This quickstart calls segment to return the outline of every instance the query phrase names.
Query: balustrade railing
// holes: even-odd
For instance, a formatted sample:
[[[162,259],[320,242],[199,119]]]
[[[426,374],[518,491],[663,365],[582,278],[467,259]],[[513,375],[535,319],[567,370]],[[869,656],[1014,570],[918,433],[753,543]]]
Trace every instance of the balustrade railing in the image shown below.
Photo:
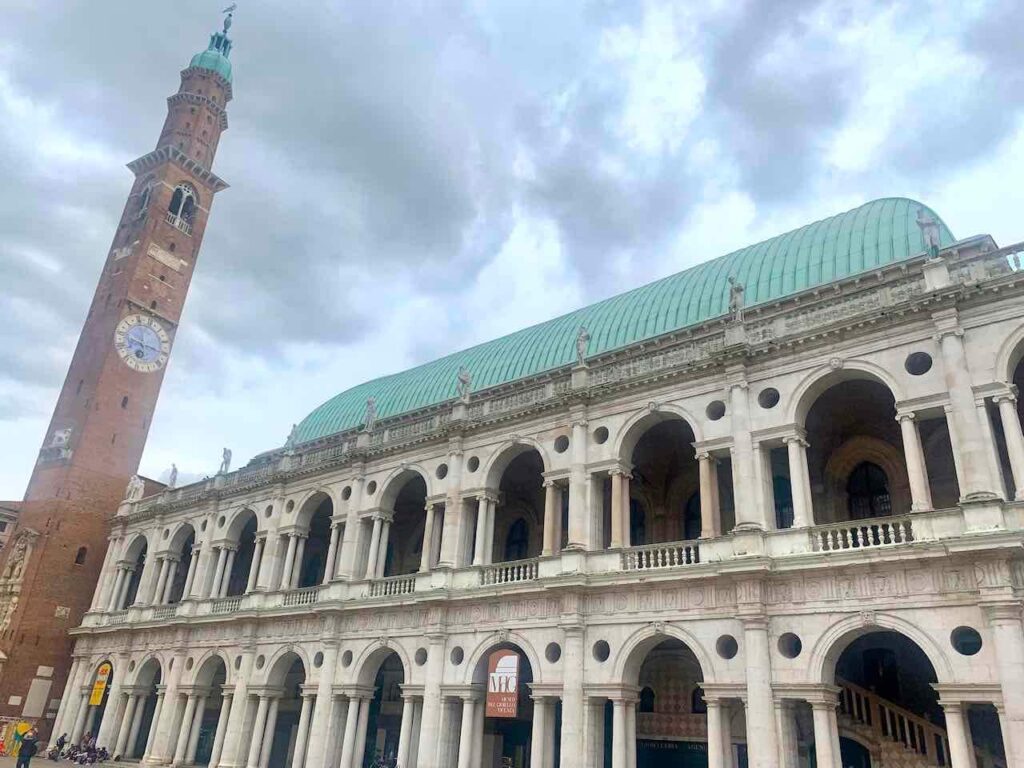
[[[193,231],[192,224],[168,211],[165,215],[165,222],[178,229],[187,235],[191,236]]]
[[[230,597],[218,599],[211,604],[210,612],[217,615],[228,614],[235,612],[240,608],[242,598],[240,597]]]
[[[621,554],[621,569],[627,571],[669,568],[699,563],[699,545],[693,541],[684,541],[659,544],[638,546],[624,550]]]
[[[155,607],[153,611],[153,620],[163,620],[171,618],[175,616],[177,611],[177,605],[164,605]]]
[[[125,623],[127,619],[128,613],[127,609],[120,610],[108,613],[106,619],[106,624],[111,625],[116,625]]]
[[[907,749],[927,759],[929,765],[949,766],[949,746],[946,732],[927,720],[865,689],[842,680],[837,680],[840,690],[839,696],[840,712],[854,722],[870,729],[878,740],[886,740],[900,744]]]
[[[488,585],[521,582],[536,580],[539,576],[539,561],[535,559],[530,559],[496,564],[484,567],[481,573],[481,585]]]
[[[814,527],[811,531],[813,550],[822,552],[891,546],[909,543],[915,541],[912,521],[910,517],[859,520],[831,525]]]
[[[284,594],[282,604],[285,607],[290,607],[315,604],[318,600],[321,589],[320,585],[290,591]]]
[[[378,597],[411,594],[415,592],[416,582],[416,577],[412,575],[402,575],[377,579],[371,582],[369,588],[369,593],[370,597]]]

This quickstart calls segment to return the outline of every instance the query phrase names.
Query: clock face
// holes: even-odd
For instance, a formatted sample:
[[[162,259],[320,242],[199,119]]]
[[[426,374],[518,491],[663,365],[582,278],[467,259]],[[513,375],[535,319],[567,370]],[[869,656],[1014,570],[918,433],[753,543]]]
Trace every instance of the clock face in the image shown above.
[[[157,319],[141,314],[132,314],[122,318],[115,331],[115,347],[120,357],[126,365],[137,371],[147,373],[159,370],[166,364],[170,350],[170,336]]]

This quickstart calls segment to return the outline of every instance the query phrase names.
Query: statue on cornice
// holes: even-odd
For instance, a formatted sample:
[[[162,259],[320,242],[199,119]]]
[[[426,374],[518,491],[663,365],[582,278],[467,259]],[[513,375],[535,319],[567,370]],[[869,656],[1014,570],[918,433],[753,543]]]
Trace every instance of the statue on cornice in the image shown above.
[[[230,470],[232,458],[232,451],[228,448],[225,447],[222,452],[222,461],[217,474],[227,474]]]
[[[297,436],[297,424],[293,424],[285,442],[284,447],[287,451],[291,451],[295,448]]]
[[[729,289],[729,300],[728,309],[733,318],[736,323],[743,323],[743,313],[745,302],[745,289],[744,284],[739,282],[734,276],[728,277]]]
[[[375,398],[371,397],[367,399],[363,427],[363,432],[372,432],[375,427],[377,416],[376,405]]]
[[[933,258],[937,257],[941,246],[940,239],[940,231],[938,222],[922,208],[918,208],[916,222],[921,231],[925,247],[928,254]]]
[[[591,336],[585,327],[581,325],[576,338],[576,344],[577,366],[582,367],[586,366],[586,361],[589,343]]]
[[[141,477],[136,474],[128,482],[124,499],[125,501],[134,502],[143,498],[145,488],[145,484]]]
[[[468,369],[464,367],[460,367],[457,376],[457,395],[460,401],[468,404],[470,397],[472,381],[472,376]]]
[[[172,489],[176,487],[177,480],[178,476],[178,469],[173,462],[172,465],[167,485],[167,489]]]

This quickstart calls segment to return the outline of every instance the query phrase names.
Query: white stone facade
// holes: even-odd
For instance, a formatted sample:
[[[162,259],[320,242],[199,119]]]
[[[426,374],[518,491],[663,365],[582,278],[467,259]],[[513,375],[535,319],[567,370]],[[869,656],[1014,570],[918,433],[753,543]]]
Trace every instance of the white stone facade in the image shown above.
[[[746,311],[742,322],[718,321],[545,376],[314,445],[267,454],[235,473],[121,506],[93,608],[76,634],[75,663],[53,734],[98,731],[99,743],[149,764],[353,768],[378,751],[401,766],[478,768],[499,766],[635,768],[655,746],[692,747],[697,765],[781,768],[840,765],[841,740],[859,742],[872,754],[873,765],[1024,765],[1024,550],[1024,445],[1014,382],[1024,350],[1024,279],[1016,252],[977,237],[931,260],[919,259]],[[836,664],[850,644],[873,633],[896,633],[930,661],[945,723],[936,725],[877,694],[837,680]],[[497,647],[518,650],[529,670],[523,721],[497,726],[484,719],[487,654]],[[967,709],[994,704],[1006,758],[971,740]],[[885,390],[878,435],[849,433],[844,424],[870,409]],[[96,669],[104,661],[114,666],[103,707],[88,706]],[[693,447],[662,461],[655,455],[680,435]],[[892,715],[885,728],[863,712],[863,703]],[[885,473],[886,491],[869,489],[874,477],[865,462]],[[682,511],[686,497],[700,507],[695,518]]]

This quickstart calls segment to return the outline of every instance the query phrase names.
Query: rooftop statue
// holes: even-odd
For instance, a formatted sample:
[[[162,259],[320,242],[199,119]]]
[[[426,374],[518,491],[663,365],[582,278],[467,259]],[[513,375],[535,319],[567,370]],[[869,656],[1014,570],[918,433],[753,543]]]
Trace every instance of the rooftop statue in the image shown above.
[[[581,367],[586,366],[586,361],[589,343],[591,337],[585,326],[580,326],[576,340],[577,365]]]
[[[228,448],[225,447],[222,452],[222,461],[217,474],[227,474],[230,470],[232,458],[232,451]]]
[[[226,35],[231,27],[233,19],[233,13],[237,8],[237,3],[233,3],[221,12],[227,14],[224,20],[223,33]]]
[[[168,489],[172,489],[176,487],[177,480],[178,476],[178,469],[173,462],[172,465],[167,486]]]
[[[739,323],[743,323],[743,312],[745,301],[745,286],[734,277],[730,276],[728,279],[729,286],[729,303],[728,307],[730,314],[732,314],[735,322]]]
[[[460,367],[457,376],[457,393],[459,400],[464,403],[468,403],[470,398],[472,380],[472,376],[468,369],[464,367]]]
[[[143,497],[145,486],[144,482],[140,476],[136,474],[130,479],[126,489],[124,500],[133,502],[139,500]]]
[[[375,398],[371,397],[367,399],[363,427],[363,431],[368,432],[372,432],[375,427],[377,416]]]
[[[941,246],[939,225],[937,221],[922,208],[918,208],[916,222],[921,231],[927,253],[932,257],[937,257]]]

